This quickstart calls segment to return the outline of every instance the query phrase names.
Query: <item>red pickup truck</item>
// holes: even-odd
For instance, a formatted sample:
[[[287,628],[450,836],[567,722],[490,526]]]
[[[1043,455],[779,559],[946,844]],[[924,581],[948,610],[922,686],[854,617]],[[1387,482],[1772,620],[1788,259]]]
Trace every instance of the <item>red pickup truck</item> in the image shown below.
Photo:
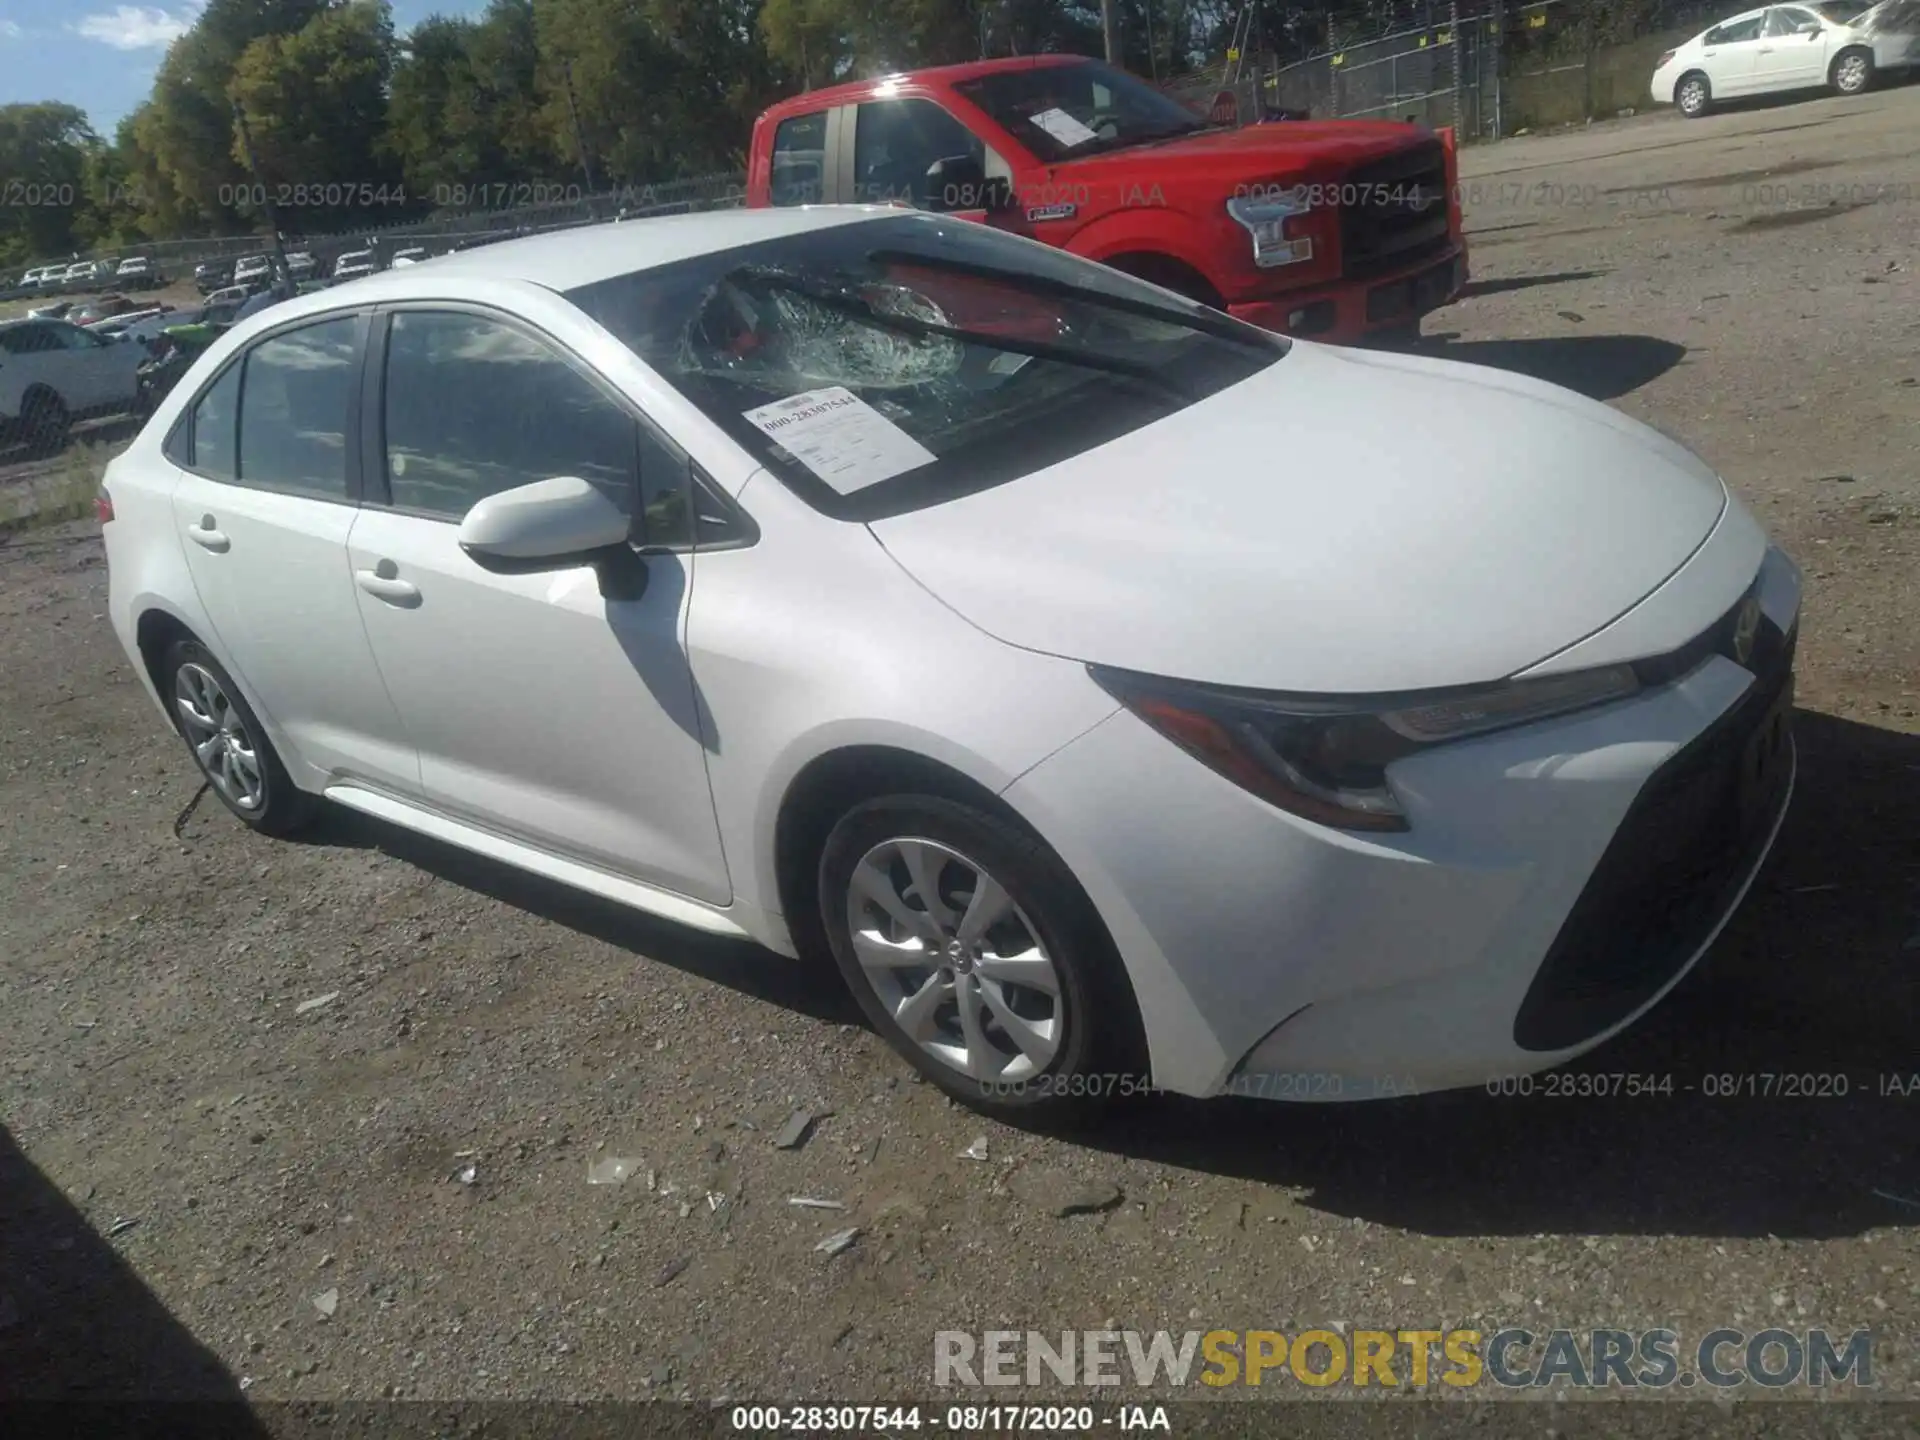
[[[1340,343],[1417,328],[1421,316],[1455,299],[1468,278],[1453,144],[1420,126],[1382,121],[1216,123],[1126,72],[1081,56],[1048,55],[933,68],[807,92],[772,106],[755,122],[746,203],[757,206],[821,203],[895,203],[965,216],[1098,260],[1278,332]]]

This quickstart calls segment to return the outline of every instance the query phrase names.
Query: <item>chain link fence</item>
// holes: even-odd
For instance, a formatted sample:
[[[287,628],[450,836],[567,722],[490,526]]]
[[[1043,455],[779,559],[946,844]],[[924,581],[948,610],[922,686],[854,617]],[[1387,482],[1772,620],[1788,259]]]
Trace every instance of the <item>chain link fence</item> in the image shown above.
[[[1592,23],[1592,8],[1575,0],[1534,0],[1530,3],[1464,0],[1456,5],[1431,7],[1431,17],[1386,34],[1360,39],[1281,64],[1269,55],[1261,61],[1214,67],[1168,84],[1167,89],[1206,110],[1222,91],[1234,94],[1233,118],[1243,122],[1279,111],[1316,118],[1375,118],[1454,127],[1462,140],[1496,139],[1523,129],[1604,118],[1651,104],[1647,89],[1658,53],[1710,24],[1727,6],[1695,0],[1655,0],[1639,8],[1619,32],[1602,42]]]

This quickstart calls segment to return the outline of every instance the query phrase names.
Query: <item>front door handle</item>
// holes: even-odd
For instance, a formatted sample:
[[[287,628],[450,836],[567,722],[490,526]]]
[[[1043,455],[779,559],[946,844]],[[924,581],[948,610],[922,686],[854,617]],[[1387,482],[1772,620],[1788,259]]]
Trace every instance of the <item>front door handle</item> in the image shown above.
[[[361,589],[389,603],[404,607],[417,606],[421,597],[417,587],[399,578],[396,564],[390,560],[381,560],[373,570],[359,569],[355,571],[356,580]]]
[[[214,553],[225,553],[230,547],[231,542],[228,536],[217,528],[214,517],[210,514],[205,514],[197,525],[188,527],[187,533],[197,544]]]

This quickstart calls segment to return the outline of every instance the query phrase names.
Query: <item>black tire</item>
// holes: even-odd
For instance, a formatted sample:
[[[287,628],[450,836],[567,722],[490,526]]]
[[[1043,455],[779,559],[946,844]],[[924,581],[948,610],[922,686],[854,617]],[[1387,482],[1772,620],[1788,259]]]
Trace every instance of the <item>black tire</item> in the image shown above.
[[[1845,96],[1862,94],[1871,88],[1875,78],[1873,53],[1864,47],[1854,46],[1841,51],[1831,63],[1828,78],[1830,87],[1838,94]]]
[[[296,788],[261,724],[231,676],[198,640],[183,637],[168,647],[160,666],[158,690],[177,729],[213,795],[247,826],[266,835],[287,835],[311,822],[318,810],[317,798]],[[260,782],[260,802],[249,805],[238,799],[196,747],[195,733],[181,706],[182,673],[191,667],[213,678],[240,738],[250,753]],[[209,718],[227,719],[217,705]]]
[[[921,795],[896,795],[864,802],[839,820],[825,843],[819,870],[820,914],[837,966],[871,1025],[926,1079],[968,1107],[996,1117],[1043,1124],[1083,1122],[1118,1102],[1148,1093],[1145,1042],[1135,998],[1115,949],[1089,899],[1058,856],[1036,838],[1002,819],[947,799]],[[1014,1082],[981,1081],[934,1056],[906,1033],[877,993],[856,955],[851,928],[851,892],[856,866],[876,847],[897,839],[927,840],[956,853],[998,882],[1016,908],[1012,924],[1023,925],[1051,961],[1060,992],[1053,1013],[1060,1031],[1055,1052],[1046,1066]],[[945,876],[966,878],[965,864],[947,867]]]
[[[1710,83],[1706,75],[1697,71],[1684,74],[1676,83],[1674,94],[1676,106],[1685,118],[1694,119],[1702,118],[1712,110],[1713,101]]]
[[[63,400],[51,391],[40,389],[29,394],[23,403],[20,430],[33,453],[44,455],[58,454],[65,446],[71,430],[71,415]]]

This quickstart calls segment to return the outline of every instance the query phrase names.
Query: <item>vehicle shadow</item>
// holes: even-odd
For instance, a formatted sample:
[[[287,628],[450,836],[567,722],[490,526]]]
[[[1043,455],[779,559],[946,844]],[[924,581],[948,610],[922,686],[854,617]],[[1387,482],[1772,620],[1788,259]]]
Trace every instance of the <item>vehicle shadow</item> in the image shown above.
[[[1610,272],[1599,270],[1577,270],[1546,274],[1471,281],[1464,286],[1458,298],[1467,299],[1524,290],[1542,286],[1574,282],[1601,277]]]
[[[1795,717],[1801,766],[1794,799],[1773,855],[1740,912],[1695,971],[1635,1027],[1560,1074],[1591,1075],[1590,1090],[1615,1090],[1614,1076],[1667,1077],[1671,1089],[1649,1094],[1550,1095],[1536,1076],[1532,1096],[1494,1096],[1483,1088],[1358,1105],[1289,1105],[1251,1100],[1189,1101],[1164,1097],[1086,1139],[1104,1149],[1185,1168],[1309,1190],[1304,1202],[1323,1211],[1435,1235],[1623,1234],[1809,1238],[1920,1224],[1920,1062],[1914,1020],[1920,1013],[1916,887],[1920,877],[1920,738],[1803,710]]]
[[[175,1433],[237,1437],[269,1434],[252,1415],[231,1372],[176,1319],[60,1189],[29,1160],[6,1128],[0,1125],[0,1404],[18,1435],[63,1433],[65,1425],[97,1406],[104,1424],[97,1433],[139,1434],[127,1401],[156,1406],[156,1415],[184,1407],[169,1418],[183,1422]],[[40,1425],[33,1416],[40,1405],[48,1407],[43,1419],[61,1424]]]
[[[824,1023],[865,1025],[864,1016],[831,966],[794,961],[756,943],[696,931],[342,807],[328,806],[310,829],[293,838],[299,842],[378,851],[442,879],[623,950],[639,959],[663,964]]]
[[[1562,385],[1595,400],[1611,400],[1632,392],[1676,367],[1688,352],[1684,345],[1650,336],[1628,335],[1571,336],[1530,339],[1463,341],[1444,334],[1425,337],[1409,347],[1413,353],[1503,369]]]

